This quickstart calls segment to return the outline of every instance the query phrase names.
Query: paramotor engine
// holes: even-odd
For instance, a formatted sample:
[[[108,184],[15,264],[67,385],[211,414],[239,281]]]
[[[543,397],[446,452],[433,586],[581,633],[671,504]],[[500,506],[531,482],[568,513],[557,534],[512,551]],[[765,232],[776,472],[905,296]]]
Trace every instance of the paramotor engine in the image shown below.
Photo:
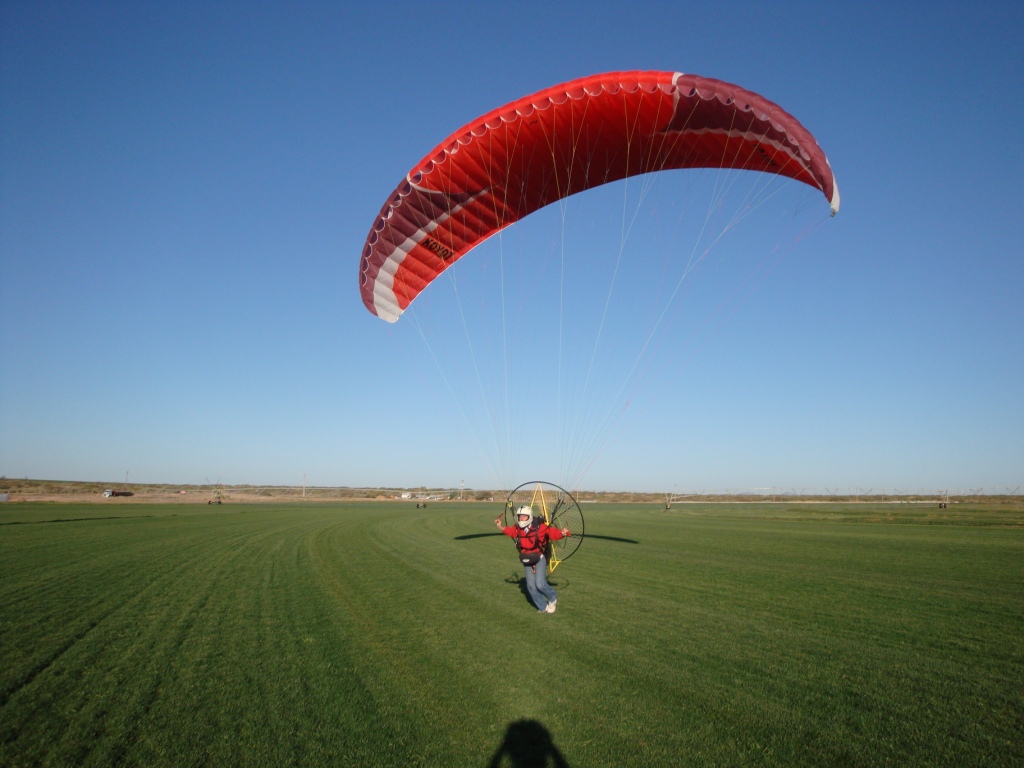
[[[577,551],[585,535],[583,514],[577,501],[572,494],[557,485],[541,481],[531,481],[521,485],[511,492],[506,500],[504,519],[506,525],[515,525],[517,512],[525,506],[533,511],[534,515],[550,526],[561,529],[570,529],[570,536],[549,543],[545,554],[550,572],[554,571],[558,565]]]

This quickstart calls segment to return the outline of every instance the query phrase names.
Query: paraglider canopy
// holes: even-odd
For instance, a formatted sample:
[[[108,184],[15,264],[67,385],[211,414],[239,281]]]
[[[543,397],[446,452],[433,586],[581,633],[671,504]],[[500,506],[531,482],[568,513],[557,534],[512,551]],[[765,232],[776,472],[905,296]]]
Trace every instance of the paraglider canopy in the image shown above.
[[[423,158],[407,175],[382,208],[367,237],[360,263],[360,288],[363,302],[371,312],[393,323],[430,282],[473,247],[510,224],[551,203],[581,191],[632,176],[670,169],[709,168],[748,170],[791,178],[821,190],[834,214],[839,208],[839,193],[828,161],[812,135],[793,116],[763,97],[726,82],[682,73],[633,71],[595,75],[558,85],[500,107],[459,129]]]

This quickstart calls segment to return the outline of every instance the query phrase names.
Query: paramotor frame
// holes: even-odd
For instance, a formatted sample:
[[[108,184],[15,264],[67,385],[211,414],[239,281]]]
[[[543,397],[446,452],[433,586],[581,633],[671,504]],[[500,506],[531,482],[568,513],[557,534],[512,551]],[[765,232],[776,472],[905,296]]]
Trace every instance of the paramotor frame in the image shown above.
[[[530,481],[519,486],[510,493],[505,504],[504,519],[505,525],[515,525],[515,510],[525,505],[533,509],[535,517],[541,518],[547,525],[557,528],[569,528],[570,536],[549,543],[545,553],[549,566],[549,572],[553,572],[558,566],[576,552],[584,537],[584,517],[577,501],[573,495],[560,486],[544,481]]]

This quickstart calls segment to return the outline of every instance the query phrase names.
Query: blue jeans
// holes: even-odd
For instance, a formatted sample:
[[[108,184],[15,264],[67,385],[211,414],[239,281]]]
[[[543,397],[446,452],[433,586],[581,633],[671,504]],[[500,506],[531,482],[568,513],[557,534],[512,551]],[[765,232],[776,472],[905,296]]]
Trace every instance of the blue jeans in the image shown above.
[[[524,565],[524,573],[528,594],[534,605],[541,611],[545,610],[549,603],[557,600],[557,593],[547,582],[547,560],[542,556],[536,566]]]

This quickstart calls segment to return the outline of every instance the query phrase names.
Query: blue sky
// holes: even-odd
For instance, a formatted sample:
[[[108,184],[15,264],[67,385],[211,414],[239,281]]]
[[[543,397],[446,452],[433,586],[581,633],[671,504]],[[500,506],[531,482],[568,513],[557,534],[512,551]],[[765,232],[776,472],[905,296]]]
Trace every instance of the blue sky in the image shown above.
[[[385,324],[364,310],[357,289],[358,257],[374,215],[408,169],[449,133],[478,115],[530,92],[579,76],[622,69],[679,70],[736,82],[781,104],[813,132],[829,156],[843,197],[839,216],[814,218],[814,230],[763,273],[741,270],[708,306],[740,285],[744,294],[688,344],[686,311],[650,361],[661,372],[642,381],[576,485],[600,489],[1010,489],[1024,485],[1024,224],[1022,216],[1024,11],[1020,4],[756,3],[523,3],[496,10],[486,3],[401,3],[353,9],[334,3],[33,3],[0,1],[0,476],[140,482],[288,484],[488,487],[557,475],[545,426],[527,425],[515,438],[514,459],[456,399],[465,380],[446,383],[419,333],[445,328],[443,299],[426,304],[414,323]],[[534,253],[552,224],[541,216],[498,244]],[[586,233],[600,203],[583,202],[572,247],[599,249]],[[546,407],[532,399],[508,404],[537,414]]]

